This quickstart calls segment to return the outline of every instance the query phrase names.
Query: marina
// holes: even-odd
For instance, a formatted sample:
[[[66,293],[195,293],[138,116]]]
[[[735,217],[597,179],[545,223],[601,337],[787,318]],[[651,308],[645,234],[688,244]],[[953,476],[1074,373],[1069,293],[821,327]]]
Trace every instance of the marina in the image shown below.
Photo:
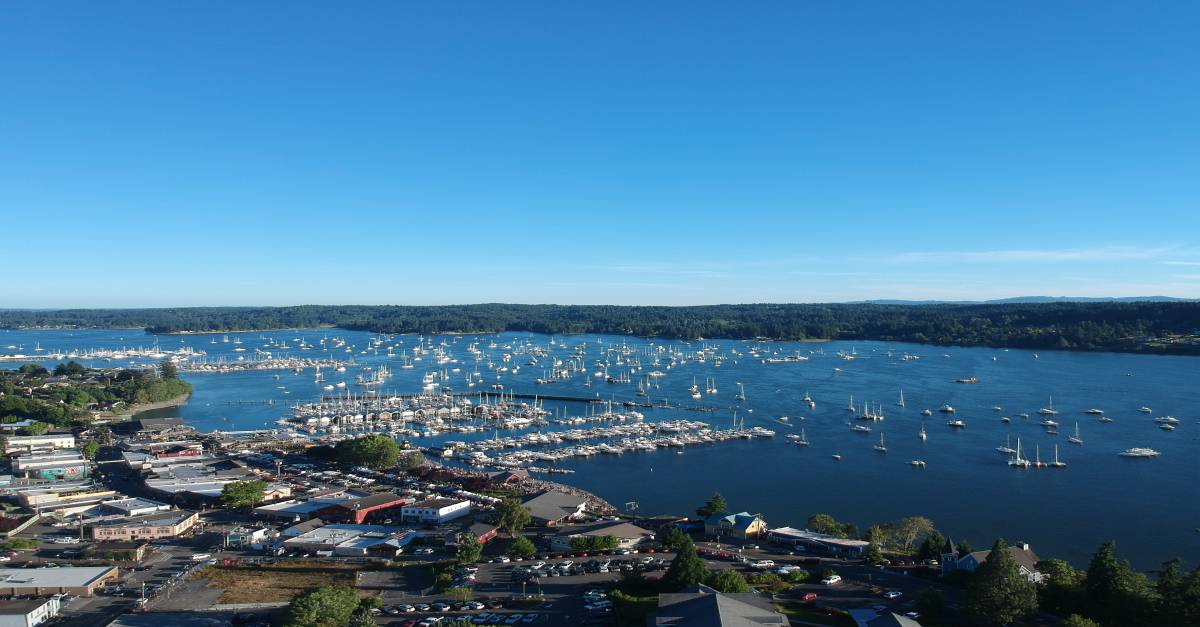
[[[125,360],[120,366],[153,366],[172,350],[198,364],[230,366],[225,370],[181,369],[196,389],[187,405],[149,414],[181,417],[201,430],[240,431],[273,430],[328,442],[373,432],[411,441],[445,464],[466,469],[518,468],[556,474],[613,502],[659,502],[664,509],[687,510],[714,490],[733,495],[750,490],[768,518],[793,519],[824,510],[846,520],[870,520],[922,513],[956,535],[1036,537],[1059,553],[1098,544],[1110,536],[1154,560],[1154,546],[1139,539],[1150,532],[1175,543],[1170,553],[1200,552],[1198,492],[1190,459],[1200,427],[1183,390],[1200,377],[1195,360],[1183,357],[1030,352],[873,342],[807,344],[788,342],[650,340],[616,336],[546,336],[531,334],[432,336],[388,336],[334,329],[159,337],[131,342],[127,331],[0,331],[0,346],[42,347],[47,355],[67,354],[68,347],[91,347],[76,354],[101,355],[137,344],[159,348]],[[1109,519],[1123,508],[1113,503],[1126,490],[1137,490],[1156,515]],[[846,488],[800,498],[770,499],[809,479]],[[1058,468],[1055,473],[1001,471],[1015,460],[1021,468]],[[1054,518],[1054,526],[1020,515],[1028,509]],[[1015,451],[1020,438],[1020,455],[996,452],[997,443]],[[972,386],[957,383],[965,372],[979,381]],[[947,490],[957,495],[955,504],[939,499]],[[940,410],[945,426],[927,422]],[[1046,422],[1063,423],[1062,436]],[[88,365],[116,367],[100,358]],[[278,360],[270,369],[250,364]],[[895,472],[902,465],[922,472]]]

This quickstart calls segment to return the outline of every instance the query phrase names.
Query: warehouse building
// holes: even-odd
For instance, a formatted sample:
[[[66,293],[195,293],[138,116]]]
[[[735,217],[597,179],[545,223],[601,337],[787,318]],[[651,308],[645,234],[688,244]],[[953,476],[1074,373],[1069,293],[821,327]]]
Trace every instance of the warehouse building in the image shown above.
[[[0,596],[47,596],[60,593],[78,596],[92,596],[97,589],[118,578],[118,569],[112,565],[98,567],[71,567],[16,569],[4,569],[0,575]]]

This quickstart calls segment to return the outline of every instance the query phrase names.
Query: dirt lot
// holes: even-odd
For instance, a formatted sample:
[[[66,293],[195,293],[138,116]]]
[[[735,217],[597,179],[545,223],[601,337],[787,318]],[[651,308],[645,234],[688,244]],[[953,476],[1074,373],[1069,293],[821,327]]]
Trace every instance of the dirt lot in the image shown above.
[[[314,561],[297,561],[258,565],[211,566],[198,573],[196,578],[208,580],[209,587],[220,588],[223,592],[217,603],[224,604],[281,602],[289,600],[297,594],[325,585],[340,585],[355,586],[355,568],[348,564]]]

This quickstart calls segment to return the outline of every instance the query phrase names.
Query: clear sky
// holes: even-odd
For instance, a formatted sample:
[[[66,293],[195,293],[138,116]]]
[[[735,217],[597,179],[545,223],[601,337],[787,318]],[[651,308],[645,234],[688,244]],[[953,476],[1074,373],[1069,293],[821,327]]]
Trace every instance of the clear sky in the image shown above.
[[[174,306],[231,304],[524,302],[658,304],[875,299],[976,299],[1028,295],[1200,297],[1200,9],[1196,2],[540,2],[11,2],[0,5],[0,254],[8,261],[0,307]]]

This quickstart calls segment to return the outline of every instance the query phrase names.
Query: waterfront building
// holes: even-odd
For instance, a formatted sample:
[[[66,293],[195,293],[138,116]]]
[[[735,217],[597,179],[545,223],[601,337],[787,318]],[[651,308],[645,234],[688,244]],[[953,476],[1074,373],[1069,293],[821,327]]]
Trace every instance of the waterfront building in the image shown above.
[[[560,528],[557,534],[550,538],[551,546],[554,550],[566,551],[571,550],[571,543],[574,538],[604,537],[610,536],[616,539],[619,548],[632,548],[644,542],[651,541],[655,538],[654,532],[629,523],[617,521],[606,521],[595,524]]]
[[[434,498],[403,506],[401,510],[401,519],[406,522],[416,522],[430,524],[440,524],[469,514],[471,510],[471,501],[463,499],[443,498]]]
[[[849,557],[859,557],[863,555],[870,543],[862,540],[838,537],[790,527],[783,527],[769,530],[767,534],[769,541],[790,546],[807,551]]]
[[[381,492],[373,494],[341,500],[318,511],[317,514],[322,518],[328,520],[338,520],[356,524],[363,524],[369,517],[381,515],[384,511],[403,506],[408,500],[393,492]]]
[[[587,500],[578,496],[554,490],[550,490],[524,499],[524,505],[530,509],[532,523],[543,526],[553,527],[583,516]]]
[[[941,557],[941,569],[943,575],[958,571],[974,572],[982,563],[986,561],[991,552],[990,550],[974,551],[958,558],[955,552],[945,552]],[[1016,562],[1022,575],[1034,583],[1040,583],[1047,577],[1037,569],[1037,563],[1041,560],[1030,548],[1025,542],[1013,546],[1009,546],[1007,550]]]
[[[705,535],[736,540],[744,540],[757,537],[767,532],[767,523],[760,515],[742,512],[735,514],[725,513],[712,516],[705,520]]]

